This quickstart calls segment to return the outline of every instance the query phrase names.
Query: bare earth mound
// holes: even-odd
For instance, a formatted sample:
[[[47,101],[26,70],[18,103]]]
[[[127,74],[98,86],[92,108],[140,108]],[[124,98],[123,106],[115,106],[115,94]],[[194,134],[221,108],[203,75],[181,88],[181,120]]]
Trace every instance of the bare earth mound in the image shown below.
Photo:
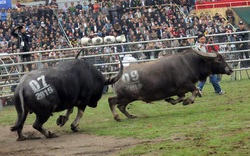
[[[17,137],[17,132],[11,132],[9,126],[0,127],[0,156],[57,156],[76,155],[93,156],[110,155],[114,155],[118,152],[123,149],[132,147],[138,144],[145,142],[141,140],[137,140],[130,138],[120,139],[112,137],[108,137],[96,136],[87,134],[75,133],[60,133],[58,138],[47,139],[38,132],[31,127],[26,125],[24,131],[25,135],[33,133],[37,136],[41,136],[41,139],[36,140],[16,141]]]

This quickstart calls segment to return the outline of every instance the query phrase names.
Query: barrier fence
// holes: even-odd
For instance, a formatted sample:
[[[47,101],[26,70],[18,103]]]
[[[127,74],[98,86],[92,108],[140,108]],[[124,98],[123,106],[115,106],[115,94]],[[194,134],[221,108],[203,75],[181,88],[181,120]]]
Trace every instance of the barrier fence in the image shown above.
[[[170,38],[155,40],[135,42],[117,43],[85,46],[72,48],[60,49],[41,51],[35,51],[23,53],[2,53],[0,56],[0,70],[1,74],[0,79],[0,96],[1,100],[7,97],[13,97],[13,92],[21,77],[28,72],[26,68],[28,64],[31,64],[33,69],[47,68],[56,64],[59,62],[75,58],[76,53],[82,51],[82,54],[78,57],[96,66],[106,77],[117,73],[119,66],[118,55],[122,58],[124,66],[127,66],[132,63],[141,63],[155,60],[162,56],[175,54],[180,52],[187,48],[194,47],[196,36],[191,37]],[[249,45],[249,40],[242,41],[239,39],[232,37],[244,33],[249,33],[250,31],[244,32],[237,32],[221,34],[207,35],[208,40],[213,38],[213,42],[208,45],[219,45],[219,52],[224,56],[226,60],[232,67],[235,72],[231,75],[231,80],[240,80],[242,77],[241,72],[245,71],[248,78],[249,78],[248,70],[250,70]],[[32,54],[32,61],[28,62],[21,62],[20,56],[26,54]]]

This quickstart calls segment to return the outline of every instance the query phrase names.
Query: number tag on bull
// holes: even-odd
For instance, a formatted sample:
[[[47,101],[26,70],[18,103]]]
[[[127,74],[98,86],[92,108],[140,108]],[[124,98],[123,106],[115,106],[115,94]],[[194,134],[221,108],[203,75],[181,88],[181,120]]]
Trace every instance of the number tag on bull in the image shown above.
[[[41,76],[36,79],[38,80],[31,80],[29,83],[29,84],[33,91],[38,101],[39,100],[40,100],[53,93],[53,90],[51,86],[49,85],[51,84],[47,84],[45,78],[44,74],[43,76],[42,74]]]
[[[138,90],[143,87],[142,86],[142,85],[139,78],[139,74],[137,70],[134,70],[129,73],[125,73],[123,74],[121,79],[122,79],[123,82],[127,84],[127,87],[131,90]]]

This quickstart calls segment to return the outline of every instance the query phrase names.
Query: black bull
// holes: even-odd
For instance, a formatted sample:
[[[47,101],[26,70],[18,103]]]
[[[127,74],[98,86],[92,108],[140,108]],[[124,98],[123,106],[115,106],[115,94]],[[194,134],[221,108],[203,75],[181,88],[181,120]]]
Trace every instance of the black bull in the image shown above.
[[[78,131],[78,124],[86,107],[96,107],[98,102],[102,95],[103,86],[115,83],[122,75],[123,67],[120,57],[120,69],[118,73],[115,77],[109,79],[105,79],[101,72],[96,69],[93,65],[87,63],[83,60],[77,59],[62,62],[55,66],[47,69],[34,70],[24,75],[20,81],[14,93],[15,105],[18,116],[16,123],[11,129],[11,131],[17,131],[18,135],[18,140],[32,139],[36,139],[36,137],[28,136],[24,136],[22,132],[24,123],[29,112],[35,112],[36,118],[33,127],[48,138],[58,137],[57,135],[43,128],[43,124],[48,120],[52,113],[62,111],[67,109],[66,115],[58,117],[57,124],[63,127],[74,107],[78,107],[78,113],[74,121],[71,125],[71,129],[74,131]],[[77,58],[79,54],[75,57]]]
[[[116,111],[115,106],[117,105],[118,109],[126,116],[129,118],[134,118],[137,116],[127,113],[126,106],[130,103],[137,100],[141,100],[145,102],[149,103],[153,101],[165,99],[168,102],[175,104],[183,101],[183,105],[193,103],[197,95],[201,96],[195,84],[199,81],[205,80],[210,74],[226,74],[230,75],[233,71],[228,65],[220,54],[199,52],[193,49],[187,49],[187,50],[179,54],[165,57],[161,58],[156,61],[139,64],[132,65],[124,69],[124,71],[121,79],[118,80],[114,88],[117,96],[109,98],[109,102],[110,108],[116,121],[121,121]],[[186,92],[191,92],[192,96],[184,100]],[[175,100],[170,96],[177,96],[179,97]]]

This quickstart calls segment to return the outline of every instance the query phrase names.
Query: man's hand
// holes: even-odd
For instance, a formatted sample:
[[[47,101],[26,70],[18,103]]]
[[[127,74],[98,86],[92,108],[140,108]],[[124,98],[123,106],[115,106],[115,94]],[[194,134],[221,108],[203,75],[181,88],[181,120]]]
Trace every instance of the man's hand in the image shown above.
[[[240,43],[239,48],[242,48],[243,46],[243,44],[241,44]]]

